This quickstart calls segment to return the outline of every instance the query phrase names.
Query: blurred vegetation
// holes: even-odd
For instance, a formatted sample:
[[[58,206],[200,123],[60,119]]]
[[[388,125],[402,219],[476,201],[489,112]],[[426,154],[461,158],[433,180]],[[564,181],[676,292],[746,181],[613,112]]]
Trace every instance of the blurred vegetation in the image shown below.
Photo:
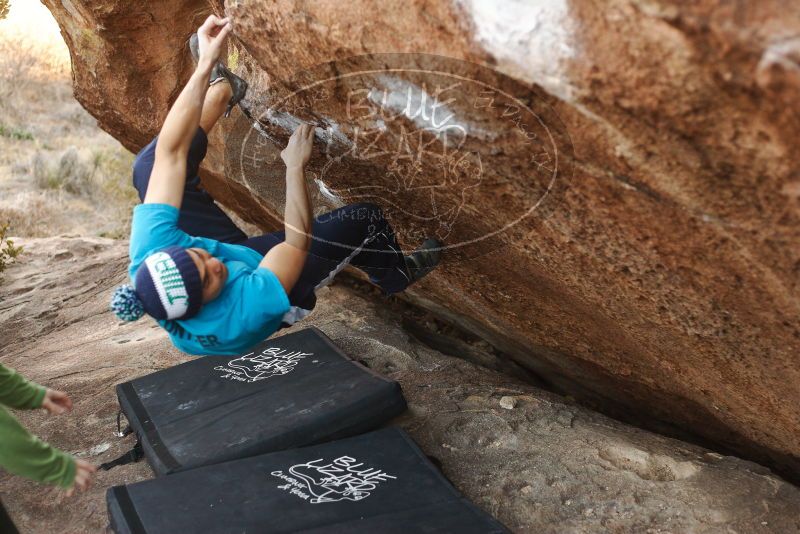
[[[1,123],[0,124],[0,136],[16,140],[34,140],[34,136],[31,132],[24,130],[20,128],[7,126]]]
[[[31,168],[35,184],[42,189],[59,189],[71,194],[87,197],[106,202],[119,202],[127,205],[136,203],[137,199],[136,191],[130,183],[130,171],[133,159],[133,155],[121,148],[96,148],[86,153],[81,153],[75,146],[71,146],[55,159],[45,151],[37,151],[31,163]]]
[[[99,128],[96,121],[74,98],[67,46],[54,34],[55,40],[39,39],[34,35],[36,24],[32,23],[27,28],[0,32],[0,222],[9,224],[16,237],[45,237],[57,235],[87,235],[121,238],[128,238],[133,205],[138,204],[138,196],[131,183],[132,156],[114,139]],[[97,35],[88,30],[81,35],[82,43],[92,46],[99,42]],[[8,0],[0,0],[0,14],[11,4]],[[37,0],[13,0],[21,4]]]
[[[0,275],[4,271],[9,264],[13,263],[23,250],[22,246],[15,246],[12,240],[8,239],[7,235],[9,227],[8,223],[0,224]]]

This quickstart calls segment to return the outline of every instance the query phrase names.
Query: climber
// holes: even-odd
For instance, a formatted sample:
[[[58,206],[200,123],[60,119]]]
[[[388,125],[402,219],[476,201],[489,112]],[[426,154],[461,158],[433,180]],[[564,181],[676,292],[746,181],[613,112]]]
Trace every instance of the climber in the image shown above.
[[[362,270],[387,294],[398,293],[430,272],[439,263],[442,243],[429,238],[411,255],[404,256],[379,206],[368,203],[351,204],[313,218],[303,170],[309,159],[315,134],[312,125],[302,124],[294,132],[280,155],[286,166],[285,230],[249,239],[200,187],[198,171],[207,149],[208,134],[222,115],[227,116],[246,94],[247,84],[218,60],[232,26],[230,20],[211,15],[189,42],[196,65],[195,71],[169,111],[159,135],[139,152],[134,161],[134,184],[143,203],[134,207],[131,232],[129,273],[134,285],[124,285],[116,289],[110,306],[120,319],[132,321],[147,313],[166,330],[175,346],[188,354],[236,355],[307,315],[316,305],[315,291],[326,284],[348,263]]]

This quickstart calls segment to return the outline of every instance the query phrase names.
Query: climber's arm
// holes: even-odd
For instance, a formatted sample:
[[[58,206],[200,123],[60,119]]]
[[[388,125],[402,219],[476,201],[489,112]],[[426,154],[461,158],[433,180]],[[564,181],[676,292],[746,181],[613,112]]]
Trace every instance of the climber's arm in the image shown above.
[[[288,295],[298,280],[304,266],[311,243],[312,227],[312,210],[304,174],[304,168],[310,157],[315,128],[311,125],[303,124],[296,129],[281,155],[287,167],[286,174],[285,241],[271,248],[259,265],[266,268],[275,274]]]
[[[226,37],[232,28],[227,19],[220,19],[212,14],[198,30],[200,56],[197,67],[187,84],[183,89],[170,110],[161,129],[156,146],[154,164],[144,203],[164,203],[180,208],[184,189],[188,153],[191,142],[198,128],[210,73],[219,56]]]
[[[177,208],[181,207],[187,167],[187,160],[190,143],[199,123],[201,109],[208,82],[209,70],[198,67],[169,112],[162,128],[156,145],[154,165],[143,203],[158,203],[169,204]]]

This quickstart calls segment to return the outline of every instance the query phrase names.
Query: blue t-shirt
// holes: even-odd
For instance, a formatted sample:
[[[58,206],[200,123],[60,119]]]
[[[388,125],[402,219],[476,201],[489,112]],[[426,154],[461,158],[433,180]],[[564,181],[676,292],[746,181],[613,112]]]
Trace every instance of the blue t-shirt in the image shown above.
[[[241,353],[253,345],[267,338],[279,328],[283,316],[290,308],[288,297],[276,275],[271,271],[259,265],[263,257],[254,250],[244,246],[224,243],[211,239],[191,236],[177,227],[179,209],[167,204],[148,203],[134,207],[130,243],[130,259],[129,274],[133,280],[138,268],[150,254],[170,246],[202,248],[224,263],[230,273],[225,286],[213,301],[203,304],[198,314],[188,320],[162,320],[158,322],[169,334],[174,345],[184,352],[195,355],[232,355]]]

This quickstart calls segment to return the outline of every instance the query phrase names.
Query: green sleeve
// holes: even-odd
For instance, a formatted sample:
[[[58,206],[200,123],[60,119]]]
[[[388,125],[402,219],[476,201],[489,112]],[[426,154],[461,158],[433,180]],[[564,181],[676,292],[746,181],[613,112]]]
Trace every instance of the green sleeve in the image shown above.
[[[32,409],[40,407],[47,389],[27,380],[13,370],[6,367],[0,364],[0,404],[19,409]]]
[[[72,486],[75,476],[75,462],[71,455],[56,449],[29,433],[4,407],[0,406],[0,466],[8,471],[34,480],[67,488]]]

